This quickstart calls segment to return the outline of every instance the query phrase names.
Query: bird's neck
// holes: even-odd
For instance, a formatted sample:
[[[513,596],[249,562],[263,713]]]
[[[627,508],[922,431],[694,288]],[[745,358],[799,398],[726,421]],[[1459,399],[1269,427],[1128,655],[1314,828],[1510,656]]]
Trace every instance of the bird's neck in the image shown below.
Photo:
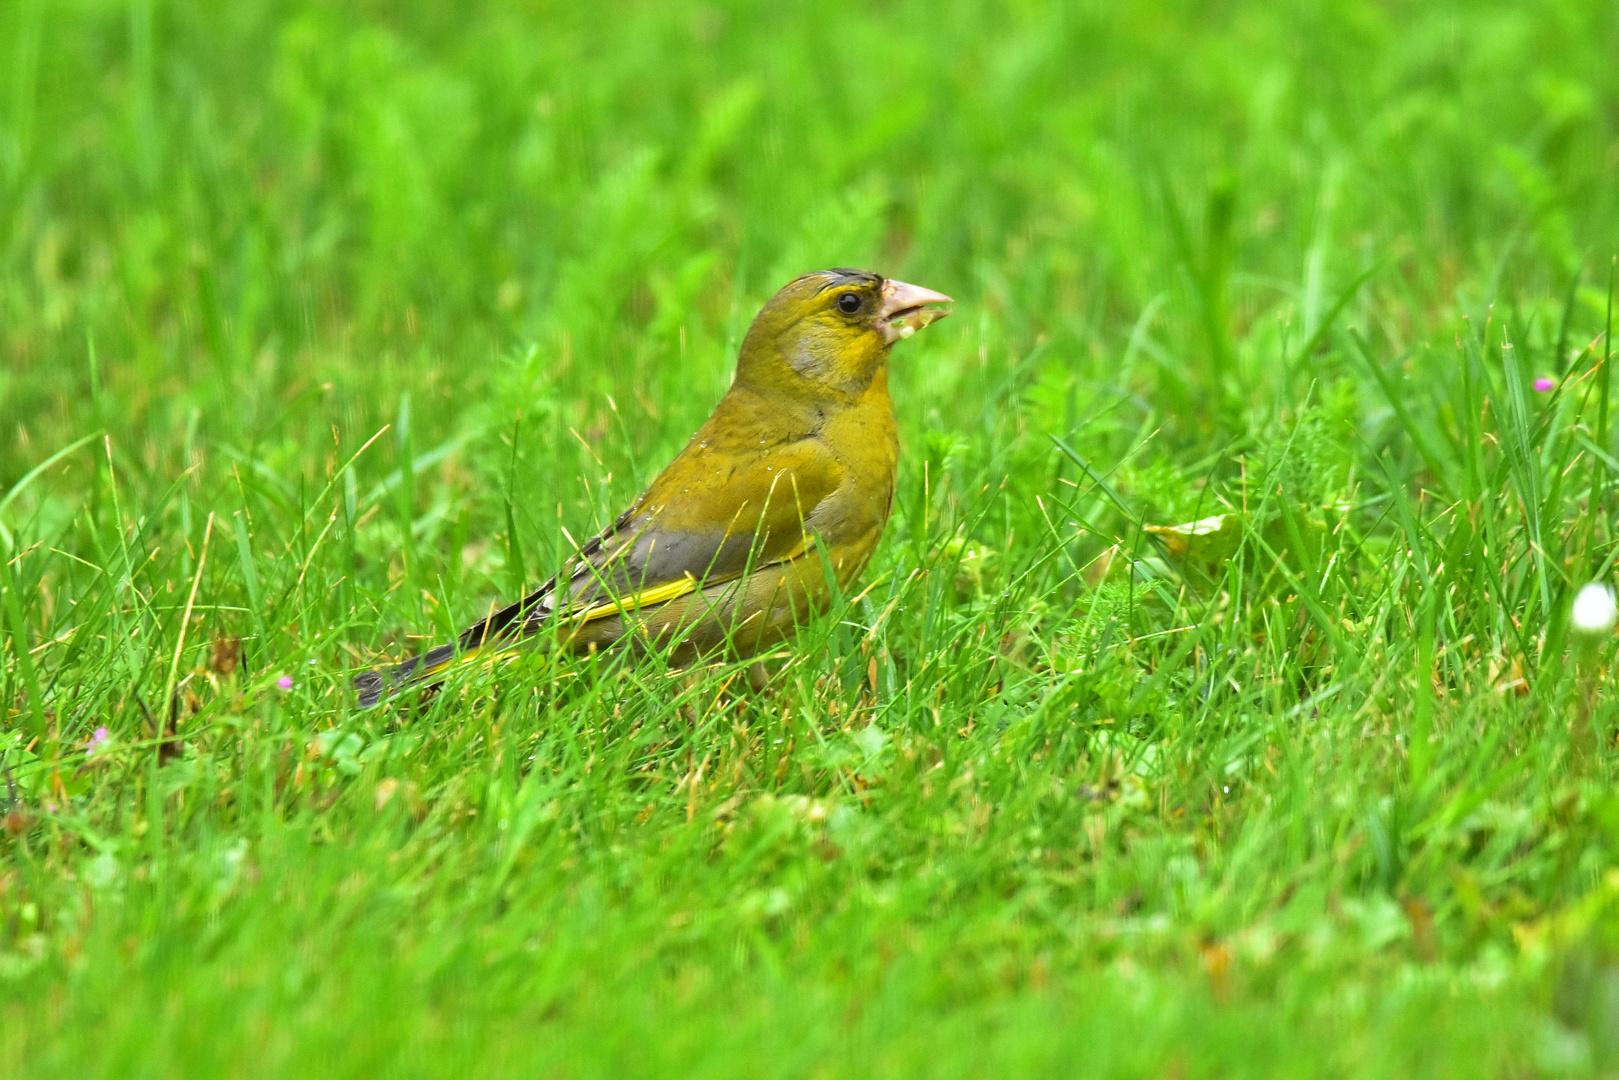
[[[772,416],[784,427],[802,428],[806,433],[820,428],[831,415],[852,410],[862,410],[874,404],[890,410],[886,359],[858,378],[832,384],[819,380],[811,381],[793,372],[777,372],[767,379],[745,378],[740,372],[726,396],[731,406],[755,414]]]

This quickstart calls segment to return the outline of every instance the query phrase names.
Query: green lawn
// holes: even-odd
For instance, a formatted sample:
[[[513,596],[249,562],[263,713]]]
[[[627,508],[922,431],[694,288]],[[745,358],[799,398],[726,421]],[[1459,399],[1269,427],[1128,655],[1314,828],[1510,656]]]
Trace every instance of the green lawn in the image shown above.
[[[1597,0],[760,4],[334,3],[329,0],[6,0],[0,12],[0,1064],[4,1077],[591,1076],[1598,1077],[1619,1068],[1619,779],[1612,641],[1569,632],[1570,598],[1619,559],[1619,411],[1607,365],[1619,221],[1619,9]],[[655,658],[538,656],[451,684],[425,706],[354,710],[349,674],[440,640],[547,575],[661,469],[718,400],[751,314],[788,277],[832,265],[865,266],[955,295],[956,315],[895,349],[892,380],[904,447],[894,519],[867,575],[756,695],[737,666],[673,673]]]

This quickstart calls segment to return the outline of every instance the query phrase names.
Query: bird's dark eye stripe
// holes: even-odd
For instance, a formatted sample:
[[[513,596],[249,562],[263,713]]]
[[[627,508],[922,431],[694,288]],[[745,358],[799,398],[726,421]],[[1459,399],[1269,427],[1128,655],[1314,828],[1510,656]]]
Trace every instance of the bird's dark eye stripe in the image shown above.
[[[853,292],[845,292],[838,297],[837,304],[839,310],[846,314],[852,314],[858,311],[861,306],[861,299],[859,295]]]

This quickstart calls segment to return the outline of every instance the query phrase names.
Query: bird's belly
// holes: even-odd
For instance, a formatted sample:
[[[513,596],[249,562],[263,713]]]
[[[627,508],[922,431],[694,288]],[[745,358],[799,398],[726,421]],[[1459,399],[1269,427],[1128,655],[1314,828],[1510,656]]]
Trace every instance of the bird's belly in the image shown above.
[[[789,562],[760,569],[739,580],[706,588],[649,612],[638,633],[650,640],[672,643],[675,658],[683,662],[729,647],[742,655],[750,655],[780,643],[826,608],[830,595],[828,577],[819,554],[814,552]]]

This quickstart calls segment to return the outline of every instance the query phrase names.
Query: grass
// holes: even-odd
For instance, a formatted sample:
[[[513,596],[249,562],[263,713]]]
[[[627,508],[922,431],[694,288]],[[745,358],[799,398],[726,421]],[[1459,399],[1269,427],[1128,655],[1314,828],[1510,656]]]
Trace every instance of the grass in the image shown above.
[[[1619,19],[1598,2],[735,5],[477,5],[15,0],[0,10],[0,718],[7,817],[0,841],[0,1065],[6,1075],[593,1075],[1602,1076],[1619,1066],[1619,834],[1611,642],[1570,636],[1572,591],[1614,575],[1616,442],[1609,363],[1619,186]],[[354,710],[348,673],[440,640],[544,575],[656,474],[718,399],[747,319],[786,277],[826,265],[864,265],[956,295],[956,316],[897,348],[892,373],[904,447],[894,521],[859,591],[811,628],[764,695],[726,665],[685,677],[648,658],[538,658],[454,684],[422,709]]]

